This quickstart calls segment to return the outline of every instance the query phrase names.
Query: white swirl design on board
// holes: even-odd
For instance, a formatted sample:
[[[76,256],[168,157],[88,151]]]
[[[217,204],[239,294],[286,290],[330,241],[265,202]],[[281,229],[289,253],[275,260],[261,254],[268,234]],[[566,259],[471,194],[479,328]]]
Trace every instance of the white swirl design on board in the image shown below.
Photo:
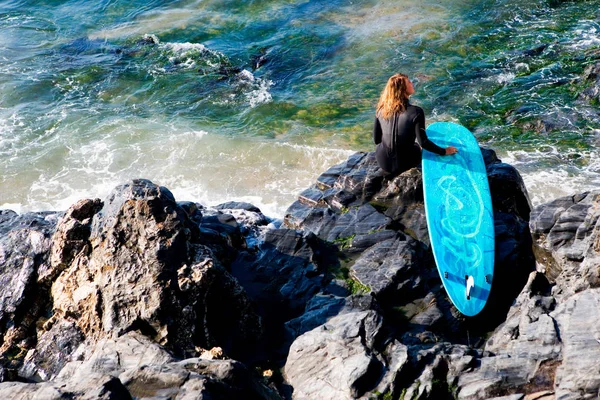
[[[485,207],[483,199],[475,178],[467,163],[465,158],[458,153],[455,159],[466,173],[466,179],[457,180],[455,176],[450,175],[442,176],[437,182],[437,188],[443,193],[442,202],[444,209],[443,217],[441,221],[441,233],[442,243],[454,256],[460,256],[455,259],[457,266],[461,264],[464,271],[479,267],[483,262],[483,253],[476,239],[480,231],[484,219]]]

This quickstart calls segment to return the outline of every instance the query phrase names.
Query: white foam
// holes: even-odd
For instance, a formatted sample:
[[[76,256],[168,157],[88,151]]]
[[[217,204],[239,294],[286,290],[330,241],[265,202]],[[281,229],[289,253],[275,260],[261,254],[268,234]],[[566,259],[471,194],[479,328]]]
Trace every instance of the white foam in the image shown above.
[[[5,203],[0,205],[0,210],[10,210],[14,211],[18,214],[21,214],[22,212],[23,205],[20,203]]]
[[[600,188],[600,163],[597,152],[593,151],[578,152],[578,154],[583,161],[582,166],[573,161],[575,152],[570,153],[560,152],[555,146],[545,146],[543,151],[528,152],[522,151],[510,151],[498,154],[503,161],[514,166],[520,172],[534,206],[548,202],[556,198],[595,189]]]
[[[574,37],[570,40],[572,40],[571,47],[578,50],[583,50],[596,47],[600,44],[600,25],[598,22],[590,20],[580,20],[579,23],[580,27],[574,31]]]
[[[245,94],[251,108],[255,107],[261,104],[270,102],[272,100],[272,96],[269,89],[273,83],[272,81],[268,80],[259,79],[258,81],[259,83],[257,88]]]

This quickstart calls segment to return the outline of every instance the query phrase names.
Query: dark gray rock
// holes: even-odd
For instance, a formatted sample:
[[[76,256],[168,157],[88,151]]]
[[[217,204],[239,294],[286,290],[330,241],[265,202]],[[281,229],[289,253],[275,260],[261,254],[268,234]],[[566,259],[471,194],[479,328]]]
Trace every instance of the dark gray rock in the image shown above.
[[[537,207],[532,211],[530,224],[537,261],[550,279],[558,283],[554,290],[558,292],[573,293],[592,287],[600,286],[600,280],[597,266],[600,262],[600,250],[597,246],[600,197],[600,191],[593,191],[574,196],[569,196],[557,199],[548,204]]]
[[[459,315],[447,298],[431,255],[423,205],[421,172],[417,167],[391,179],[383,178],[372,153],[358,153],[324,173],[289,209],[281,230],[252,205],[230,202],[211,210],[190,202],[177,203],[169,191],[142,179],[118,187],[105,202],[82,200],[68,210],[55,229],[51,216],[30,216],[28,221],[11,212],[0,212],[0,245],[8,240],[27,240],[32,225],[49,227],[40,237],[49,242],[35,251],[34,263],[7,250],[2,257],[15,260],[19,267],[6,273],[23,270],[27,284],[45,290],[45,305],[19,319],[11,316],[34,298],[28,290],[22,303],[4,292],[0,310],[21,333],[3,337],[10,346],[1,348],[4,379],[48,380],[36,384],[10,382],[0,383],[0,393],[10,396],[60,398],[111,398],[278,399],[275,384],[285,398],[304,399],[386,398],[453,399],[525,398],[555,392],[559,398],[590,398],[598,393],[595,348],[600,332],[595,326],[598,298],[595,276],[598,260],[598,198],[586,194],[562,199],[531,211],[526,189],[516,169],[500,162],[492,150],[482,149],[492,190],[496,236],[496,267],[492,294],[485,310],[475,319]],[[284,370],[284,377],[263,378],[254,371],[257,367]],[[532,231],[540,271],[533,273]],[[215,358],[220,354],[246,362]],[[210,360],[195,357],[210,352]]]
[[[485,355],[478,360],[479,364],[478,368],[468,371],[458,379],[459,399],[484,399],[504,393],[528,393],[541,390],[552,389],[554,384],[554,374],[560,358],[562,341],[560,331],[557,327],[554,315],[555,300],[550,294],[551,288],[549,283],[541,273],[532,272],[527,284],[511,309],[506,320],[488,340],[485,346]]]
[[[232,210],[230,209],[239,210],[243,210],[252,212],[257,213],[262,213],[260,209],[257,207],[249,203],[245,202],[239,202],[231,201],[229,202],[223,203],[216,206],[213,208],[220,210]]]
[[[487,168],[495,213],[496,251],[494,287],[486,308],[478,317],[466,319],[458,314],[446,297],[431,255],[423,203],[421,171],[415,168],[390,179],[381,178],[381,173],[376,167],[372,155],[355,155],[346,162],[332,168],[322,175],[316,184],[302,193],[297,201],[288,209],[284,222],[286,226],[310,231],[320,238],[337,244],[350,280],[369,290],[375,301],[370,311],[377,313],[387,334],[381,334],[383,344],[397,341],[407,348],[407,355],[402,365],[410,365],[395,370],[394,386],[375,382],[369,391],[398,397],[439,399],[452,398],[459,393],[459,377],[466,371],[476,369],[483,360],[481,352],[468,346],[481,346],[487,333],[501,323],[535,267],[528,222],[531,206],[523,181],[515,168],[500,162],[493,150],[481,149]],[[302,334],[292,344],[286,366],[287,372],[292,352],[326,341],[320,337],[318,323],[322,323],[321,329],[346,314],[344,299],[320,294],[307,307],[306,312],[286,325],[293,334]],[[306,350],[293,355],[294,368],[317,375],[316,369],[323,368],[319,373],[328,377],[331,372],[317,364],[331,364]],[[310,378],[296,371],[299,381],[294,385],[295,395],[308,398],[312,392],[306,385],[319,386],[318,378]],[[327,396],[343,398],[356,395],[352,378],[345,377]],[[371,350],[385,371],[380,374],[389,378],[385,346],[379,345]],[[476,378],[473,385],[464,383],[465,392],[479,393]],[[495,387],[502,393],[507,387],[490,385],[485,395],[494,394]],[[364,180],[363,190],[355,192],[357,176]],[[368,215],[363,226],[354,215]],[[362,234],[370,225],[374,227],[384,227]],[[375,214],[388,218],[376,220]],[[320,360],[313,364],[310,356]],[[352,173],[359,168],[362,173]]]
[[[300,336],[291,346],[285,367],[286,380],[294,387],[294,399],[352,399],[362,397],[367,391],[375,389],[386,373],[390,364],[376,354],[375,348],[381,331],[382,319],[375,311],[362,311],[342,314],[332,318],[324,324]],[[392,363],[395,370],[401,369],[406,360],[406,348],[398,343],[395,350],[396,359]]]
[[[13,379],[25,355],[35,344],[35,322],[47,312],[50,304],[49,287],[39,285],[37,281],[37,272],[49,267],[49,254],[52,243],[51,238],[55,230],[58,213],[28,213],[20,215],[8,210],[2,210],[0,214],[0,332],[2,336],[2,344],[0,348],[0,363],[4,368],[2,379]]]
[[[167,397],[182,399],[228,400],[236,398],[258,400],[281,400],[280,396],[264,382],[262,378],[238,361],[230,360],[211,360],[194,358],[177,361],[162,347],[140,333],[131,332],[116,339],[103,339],[94,345],[87,345],[76,358],[68,363],[53,381],[34,384],[8,382],[0,384],[0,394],[6,394],[7,398],[23,400],[35,398],[62,399],[68,398],[87,399],[110,399],[161,398]]]
[[[196,224],[199,225],[202,221],[203,213],[202,215],[203,207],[201,204],[193,202],[187,201],[181,201],[176,204],[187,213],[189,218]]]
[[[85,338],[81,331],[74,322],[70,321],[61,320],[52,324],[46,324],[44,327],[47,331],[40,335],[34,350],[28,353],[19,372],[19,376],[28,380],[39,382],[54,379],[70,359],[71,354],[75,352],[80,344],[82,344]]]
[[[414,297],[416,291],[423,285],[420,277],[421,271],[426,265],[425,249],[423,245],[409,236],[398,233],[395,239],[388,239],[374,245],[362,253],[350,269],[350,275],[371,290],[373,294],[381,300],[391,302],[390,297],[395,297],[393,303],[400,303]]]
[[[366,311],[377,307],[373,297],[369,295],[351,295],[347,292],[347,297],[342,297],[329,294],[316,294],[307,304],[305,310],[302,315],[287,322],[285,325],[289,335],[292,340],[305,333],[324,324],[331,318],[335,316],[351,312]]]
[[[583,80],[589,86],[581,92],[579,96],[580,98],[588,101],[594,105],[597,105],[600,101],[600,63],[595,63],[597,64],[592,64],[587,67],[584,73]]]
[[[311,233],[304,233],[287,229],[272,229],[267,230],[257,252],[242,252],[232,265],[232,274],[238,280],[254,303],[264,323],[264,335],[262,343],[255,351],[259,358],[280,360],[286,353],[291,339],[284,327],[285,322],[297,317],[304,312],[307,302],[326,287],[331,280],[328,270],[330,264],[327,260],[336,254],[335,247],[333,250]]]
[[[352,208],[338,217],[335,226],[328,232],[326,240],[332,242],[341,241],[358,236],[363,236],[373,232],[383,230],[391,220],[391,219],[377,211],[374,207],[367,203],[356,208]]]
[[[600,328],[598,321],[599,288],[597,283],[598,253],[598,204],[600,197],[597,191],[564,197],[532,209],[530,225],[536,251],[539,272],[532,273],[527,284],[508,313],[507,319],[490,337],[485,346],[486,352],[480,360],[478,368],[462,375],[458,383],[459,399],[484,399],[500,394],[513,393],[538,394],[540,398],[546,398],[547,393],[555,393],[555,398],[566,399],[595,398],[600,391],[600,382],[597,371],[598,347]]]

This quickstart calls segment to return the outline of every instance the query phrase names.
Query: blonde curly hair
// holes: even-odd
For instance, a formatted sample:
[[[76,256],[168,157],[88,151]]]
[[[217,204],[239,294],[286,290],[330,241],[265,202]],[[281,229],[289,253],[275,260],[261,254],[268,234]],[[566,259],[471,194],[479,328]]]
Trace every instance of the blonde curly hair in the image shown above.
[[[390,77],[380,96],[377,106],[376,115],[385,119],[390,119],[394,114],[401,113],[405,110],[408,103],[409,94],[407,93],[407,89],[409,80],[408,76],[404,74],[398,73]]]

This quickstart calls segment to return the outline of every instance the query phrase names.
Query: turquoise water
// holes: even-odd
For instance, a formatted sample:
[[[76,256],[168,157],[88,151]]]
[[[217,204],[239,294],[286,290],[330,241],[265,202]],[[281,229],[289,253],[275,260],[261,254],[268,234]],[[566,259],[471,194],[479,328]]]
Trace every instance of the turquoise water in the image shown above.
[[[288,205],[328,167],[343,160],[355,150],[372,150],[371,133],[374,105],[387,78],[396,71],[412,75],[417,91],[412,100],[424,108],[429,122],[447,120],[462,123],[474,132],[481,143],[496,149],[501,158],[520,169],[535,204],[563,195],[600,186],[600,168],[597,146],[600,142],[600,115],[598,107],[578,98],[586,83],[581,80],[586,66],[600,62],[600,0],[567,2],[547,1],[379,1],[297,0],[213,1],[1,1],[0,11],[0,207],[19,210],[63,209],[82,197],[105,197],[114,186],[134,177],[145,177],[170,188],[178,199],[213,204],[228,200],[247,200],[261,207],[268,215],[281,216]]]

